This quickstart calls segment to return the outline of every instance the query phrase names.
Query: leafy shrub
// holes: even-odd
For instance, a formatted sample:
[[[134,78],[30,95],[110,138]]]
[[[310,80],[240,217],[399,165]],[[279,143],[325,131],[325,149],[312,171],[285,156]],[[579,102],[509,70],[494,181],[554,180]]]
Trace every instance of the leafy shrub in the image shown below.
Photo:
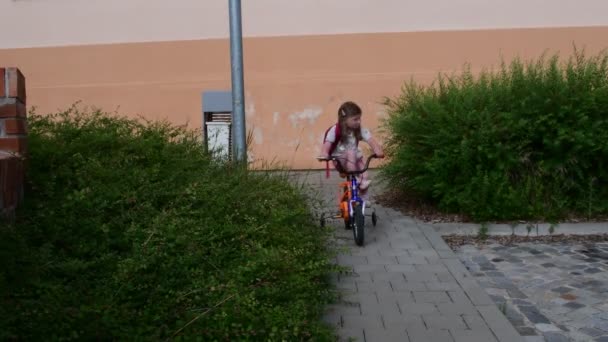
[[[590,58],[576,49],[566,63],[561,63],[557,55],[525,63],[516,58],[508,65],[503,62],[498,72],[484,70],[475,77],[467,66],[460,75],[451,77],[440,75],[436,83],[427,87],[419,86],[412,82],[404,86],[401,96],[385,100],[390,112],[385,124],[389,139],[387,147],[391,160],[382,173],[396,188],[419,195],[442,210],[466,215],[475,220],[528,219],[550,219],[602,215],[608,212],[608,188],[602,185],[608,181],[608,55],[604,52]]]
[[[328,338],[332,333],[319,319],[323,306],[333,298],[333,291],[327,280],[331,251],[325,247],[326,232],[313,225],[303,194],[283,177],[245,171],[240,167],[218,164],[202,151],[198,134],[165,123],[137,121],[96,112],[80,112],[74,108],[63,113],[46,116],[29,114],[30,152],[27,197],[14,225],[0,227],[0,255],[4,264],[0,276],[0,339],[41,340],[153,340],[173,338],[189,340],[315,340]]]

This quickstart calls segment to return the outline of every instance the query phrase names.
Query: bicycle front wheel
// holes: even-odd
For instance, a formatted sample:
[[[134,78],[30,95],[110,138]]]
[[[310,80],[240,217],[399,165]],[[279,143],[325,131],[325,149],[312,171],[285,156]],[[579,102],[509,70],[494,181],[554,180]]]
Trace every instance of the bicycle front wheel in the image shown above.
[[[362,210],[362,205],[356,202],[353,212],[352,223],[353,221],[353,231],[355,242],[358,246],[363,246],[364,242],[364,229],[365,219]]]

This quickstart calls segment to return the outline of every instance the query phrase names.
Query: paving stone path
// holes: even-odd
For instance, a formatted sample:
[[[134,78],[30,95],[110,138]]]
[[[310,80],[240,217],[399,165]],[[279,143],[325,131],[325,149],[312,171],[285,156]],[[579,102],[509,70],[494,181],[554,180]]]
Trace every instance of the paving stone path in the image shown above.
[[[495,303],[445,242],[431,227],[388,208],[373,205],[379,217],[378,225],[373,227],[367,218],[365,246],[361,247],[355,245],[351,231],[346,230],[340,221],[333,222],[336,243],[345,249],[336,257],[336,262],[348,268],[347,273],[335,275],[335,282],[342,294],[340,302],[328,308],[324,319],[336,328],[342,341],[353,339],[370,342],[410,341],[414,342],[457,341],[476,342],[506,341],[510,342],[523,341],[521,336]],[[324,172],[304,172],[296,174],[299,180],[305,182],[318,192],[315,199],[325,199],[321,208],[335,212],[338,178],[334,173],[330,179],[325,179]]]
[[[468,244],[456,249],[456,253],[467,268],[513,324],[526,341],[608,341],[608,243],[555,243],[549,244],[521,243],[516,245],[506,246],[491,244],[480,249]]]

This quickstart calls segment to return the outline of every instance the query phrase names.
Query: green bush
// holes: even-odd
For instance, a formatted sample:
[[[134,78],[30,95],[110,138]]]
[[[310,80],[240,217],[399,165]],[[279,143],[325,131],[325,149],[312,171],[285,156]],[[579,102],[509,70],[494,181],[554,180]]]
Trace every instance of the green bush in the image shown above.
[[[556,55],[527,62],[515,59],[507,65],[503,62],[498,72],[485,70],[474,76],[467,66],[461,74],[452,77],[441,75],[433,85],[424,87],[411,82],[405,85],[400,96],[385,100],[390,114],[384,124],[388,137],[388,152],[391,159],[382,173],[396,189],[413,193],[447,212],[459,213],[476,220],[543,219],[559,219],[573,216],[590,218],[608,212],[608,129],[608,56],[605,52],[590,58],[575,49],[574,54],[563,64]]]
[[[332,331],[319,320],[324,306],[335,297],[327,276],[332,267],[326,232],[314,225],[306,201],[301,192],[283,176],[247,172],[241,168],[218,164],[202,151],[198,134],[163,123],[142,122],[95,112],[83,113],[71,108],[68,112],[47,116],[29,114],[30,152],[27,196],[16,222],[0,227],[0,254],[3,265],[0,275],[0,340],[158,340],[165,339],[204,340],[321,340],[330,338]]]

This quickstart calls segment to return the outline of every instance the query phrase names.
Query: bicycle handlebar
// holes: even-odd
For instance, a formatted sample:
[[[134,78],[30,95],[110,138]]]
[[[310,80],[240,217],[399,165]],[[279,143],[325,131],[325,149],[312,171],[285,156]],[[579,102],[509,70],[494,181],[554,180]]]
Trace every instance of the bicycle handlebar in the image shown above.
[[[351,171],[349,172],[345,171],[339,159],[335,157],[331,156],[327,158],[316,157],[320,161],[328,161],[332,160],[337,162],[339,170],[337,171],[350,175],[354,175],[361,174],[367,171],[368,168],[372,158],[378,158],[376,154],[372,154],[367,159],[365,167],[361,170],[355,171]]]

